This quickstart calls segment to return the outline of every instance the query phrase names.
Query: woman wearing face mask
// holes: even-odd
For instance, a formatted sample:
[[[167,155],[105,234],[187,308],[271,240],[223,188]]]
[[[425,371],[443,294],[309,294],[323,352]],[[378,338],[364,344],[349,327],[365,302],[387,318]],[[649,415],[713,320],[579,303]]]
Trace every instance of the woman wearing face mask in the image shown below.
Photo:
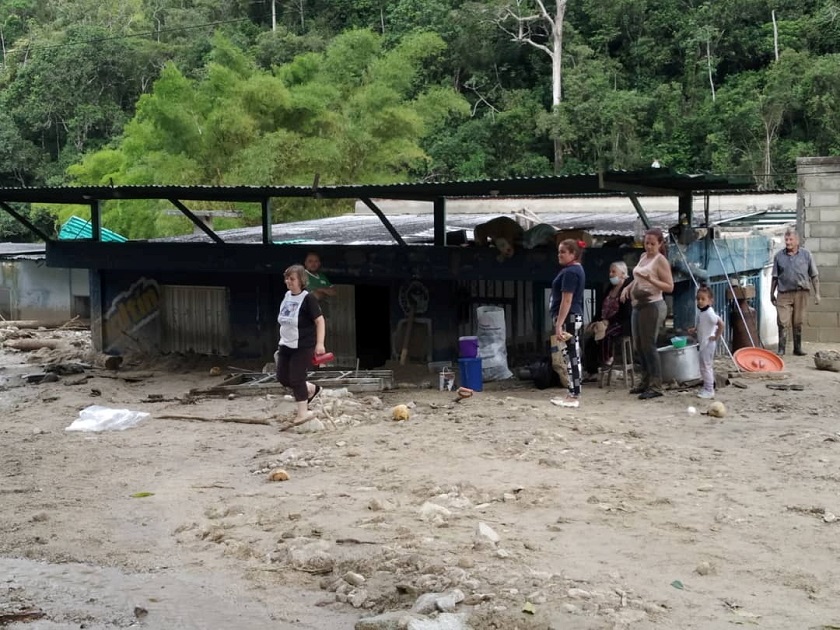
[[[631,283],[625,262],[617,261],[611,264],[609,270],[609,283],[600,309],[589,326],[589,331],[594,335],[598,349],[598,361],[602,367],[610,367],[614,360],[614,349],[615,341],[623,336],[631,336],[631,318],[632,310],[630,301],[620,302],[621,291]]]

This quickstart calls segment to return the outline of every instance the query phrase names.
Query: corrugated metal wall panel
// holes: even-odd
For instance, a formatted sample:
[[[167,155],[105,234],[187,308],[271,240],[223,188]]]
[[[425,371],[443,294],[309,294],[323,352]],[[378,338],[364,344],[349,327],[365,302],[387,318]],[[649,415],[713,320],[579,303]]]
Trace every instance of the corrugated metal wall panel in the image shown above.
[[[325,344],[328,350],[334,353],[338,365],[345,366],[355,366],[357,357],[356,338],[355,305],[355,287],[351,285],[333,285],[337,292],[335,296],[329,298],[325,317],[326,321],[326,335]]]
[[[513,352],[533,352],[539,344],[542,333],[537,330],[534,309],[534,294],[533,283],[526,281],[462,281],[459,287],[459,292],[466,292],[471,296],[469,321],[460,321],[458,329],[458,335],[475,335],[477,330],[476,307],[484,305],[492,305],[504,307],[507,341],[508,348]]]
[[[160,310],[161,320],[161,347],[163,352],[192,352],[211,355],[229,355],[231,350],[229,306],[229,291],[224,287],[162,285]]]

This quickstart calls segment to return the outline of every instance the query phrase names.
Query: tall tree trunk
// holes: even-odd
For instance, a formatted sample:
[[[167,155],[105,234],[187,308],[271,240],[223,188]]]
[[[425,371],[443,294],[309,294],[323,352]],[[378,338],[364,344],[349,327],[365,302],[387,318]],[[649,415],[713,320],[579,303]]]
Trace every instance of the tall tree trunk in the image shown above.
[[[567,0],[556,0],[556,10],[551,30],[552,34],[552,109],[556,116],[562,100],[562,53],[564,20]],[[554,173],[558,174],[562,171],[564,159],[564,147],[561,139],[556,137],[553,141],[554,149]]]

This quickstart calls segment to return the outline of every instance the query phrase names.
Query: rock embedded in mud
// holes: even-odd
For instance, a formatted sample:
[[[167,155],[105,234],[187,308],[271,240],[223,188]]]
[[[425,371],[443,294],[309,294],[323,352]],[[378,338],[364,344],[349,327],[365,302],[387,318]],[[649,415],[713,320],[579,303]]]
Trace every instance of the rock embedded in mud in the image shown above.
[[[479,522],[476,527],[474,538],[474,542],[477,544],[485,544],[489,543],[493,545],[497,544],[501,540],[500,537],[490,526],[483,522]]]
[[[406,626],[407,630],[468,630],[469,626],[467,625],[468,615],[464,614],[442,613],[435,618],[416,619],[409,622]]]
[[[360,586],[366,582],[366,578],[361,574],[349,571],[344,574],[343,579],[348,583],[354,586]]]
[[[403,611],[393,611],[374,616],[361,619],[354,625],[354,630],[405,630],[410,622],[414,620],[420,620],[422,617],[414,613]]]
[[[571,588],[567,590],[567,596],[572,599],[589,599],[593,596],[590,592],[583,589],[577,588]]]
[[[445,519],[451,516],[451,511],[444,507],[430,502],[425,502],[420,508],[419,512],[421,520],[426,521],[434,521],[436,518]]]
[[[370,501],[368,505],[368,509],[372,511],[390,511],[395,508],[394,504],[387,500],[383,500],[375,498]]]
[[[438,611],[443,612],[450,612],[454,611],[457,605],[465,600],[465,594],[460,589],[453,589],[442,594],[435,600],[435,606]]]
[[[352,589],[354,590],[347,594],[347,601],[355,608],[359,608],[363,606],[368,599],[369,596],[367,590],[362,588]]]

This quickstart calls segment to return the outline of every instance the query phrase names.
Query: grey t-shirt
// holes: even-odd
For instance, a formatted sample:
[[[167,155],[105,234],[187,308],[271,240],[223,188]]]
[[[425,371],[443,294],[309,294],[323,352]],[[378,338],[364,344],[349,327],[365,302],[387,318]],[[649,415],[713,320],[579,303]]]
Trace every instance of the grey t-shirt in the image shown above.
[[[778,251],[774,258],[772,277],[777,279],[778,292],[802,290],[810,290],[812,278],[818,276],[818,270],[809,251],[800,247],[796,254],[791,255],[786,250]]]

